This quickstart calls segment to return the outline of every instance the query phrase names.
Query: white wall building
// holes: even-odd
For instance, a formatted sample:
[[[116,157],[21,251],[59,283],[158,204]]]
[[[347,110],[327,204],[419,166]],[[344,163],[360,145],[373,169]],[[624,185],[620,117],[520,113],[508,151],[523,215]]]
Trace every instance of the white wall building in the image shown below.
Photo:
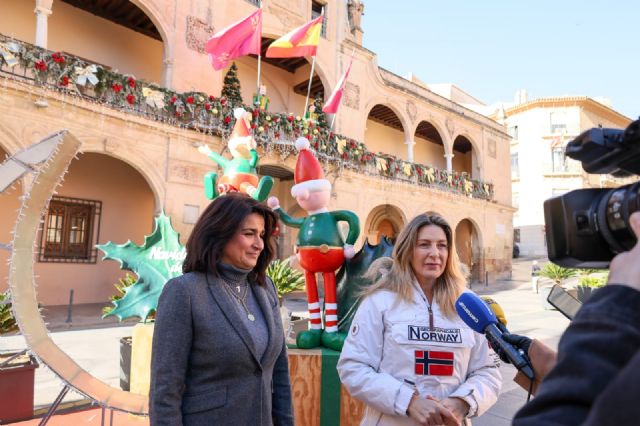
[[[630,119],[614,110],[603,100],[597,100],[586,97],[568,97],[544,98],[527,101],[525,91],[517,93],[515,105],[505,109],[501,108],[494,118],[503,122],[512,138],[511,147],[512,203],[517,210],[514,215],[514,242],[519,246],[521,255],[530,256],[546,255],[546,244],[544,232],[544,221],[543,202],[550,197],[561,195],[571,190],[585,188],[618,186],[621,182],[608,176],[596,175],[586,175],[579,162],[564,157],[564,150],[567,143],[584,131],[594,127],[618,128],[623,129],[630,123]]]

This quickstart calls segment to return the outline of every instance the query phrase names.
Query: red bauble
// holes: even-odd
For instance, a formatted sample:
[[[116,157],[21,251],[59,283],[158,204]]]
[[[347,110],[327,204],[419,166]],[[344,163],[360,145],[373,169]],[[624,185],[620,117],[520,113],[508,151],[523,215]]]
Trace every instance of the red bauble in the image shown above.
[[[65,76],[62,77],[60,81],[60,85],[66,87],[69,83],[69,77],[65,75]]]
[[[129,104],[134,104],[136,100],[136,97],[132,94],[128,94],[130,95],[127,95],[126,99]]]
[[[42,60],[35,62],[34,66],[36,70],[43,72],[47,70],[47,65],[45,61]]]
[[[226,103],[226,99],[225,98],[221,98],[220,100],[220,104],[223,105],[227,104]]]
[[[215,101],[215,97],[212,95],[211,95],[208,97],[209,101],[213,102]]]
[[[122,90],[123,86],[119,84],[116,83],[112,85],[112,88],[115,93],[119,93]]]
[[[193,104],[194,103],[194,99],[193,96],[189,96],[186,98],[186,102],[189,104]]]
[[[128,77],[128,83],[129,87],[134,88],[135,88],[136,84],[136,82],[134,78],[132,77]]]
[[[230,116],[226,116],[223,121],[224,121],[225,124],[229,124],[231,122],[231,118]]]
[[[172,96],[169,102],[170,104],[174,104],[177,100],[177,96],[173,95],[175,96]]]
[[[204,106],[204,107],[207,111],[211,109],[211,105],[209,103],[205,103]]]

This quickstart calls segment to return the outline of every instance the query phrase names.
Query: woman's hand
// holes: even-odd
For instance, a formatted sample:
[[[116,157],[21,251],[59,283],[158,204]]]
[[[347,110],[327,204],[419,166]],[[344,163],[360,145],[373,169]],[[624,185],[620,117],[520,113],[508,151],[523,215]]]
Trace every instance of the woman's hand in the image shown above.
[[[412,397],[407,410],[409,417],[416,421],[421,425],[426,426],[459,426],[460,422],[451,411],[442,404],[436,400],[431,398],[423,398],[416,394]]]
[[[457,422],[456,424],[460,424],[466,417],[469,411],[470,407],[467,402],[460,398],[452,397],[454,398],[446,398],[443,402],[442,400],[442,405],[451,411],[455,417]]]

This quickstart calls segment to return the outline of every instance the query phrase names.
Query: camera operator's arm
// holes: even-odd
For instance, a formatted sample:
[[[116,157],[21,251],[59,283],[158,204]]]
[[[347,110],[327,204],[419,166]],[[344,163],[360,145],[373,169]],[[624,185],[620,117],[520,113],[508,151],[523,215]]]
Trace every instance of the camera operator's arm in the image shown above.
[[[592,406],[596,407],[605,404],[598,399],[601,394],[615,401],[607,387],[616,384],[622,371],[636,354],[640,345],[640,268],[640,243],[630,251],[617,256],[612,263],[609,284],[594,294],[582,307],[562,337],[559,345],[558,362],[542,383],[536,397],[518,412],[513,422],[513,426],[576,425],[585,422]],[[638,410],[637,402],[632,405],[622,406],[618,403],[606,408],[610,411],[619,410],[627,414],[632,410]],[[640,234],[640,213],[635,212],[631,217],[631,225],[636,236]],[[637,381],[638,370],[633,370]],[[618,392],[627,392],[622,388],[618,388]]]

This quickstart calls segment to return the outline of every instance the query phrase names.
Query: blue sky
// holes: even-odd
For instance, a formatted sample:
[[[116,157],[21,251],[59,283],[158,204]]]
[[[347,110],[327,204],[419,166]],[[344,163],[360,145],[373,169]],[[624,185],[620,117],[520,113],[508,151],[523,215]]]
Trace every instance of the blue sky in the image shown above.
[[[534,1],[512,0],[421,0],[397,0],[393,2],[381,0],[365,0],[365,14],[362,19],[364,34],[363,45],[377,54],[379,65],[402,76],[412,72],[425,83],[453,83],[486,104],[502,101],[512,101],[517,90],[527,89],[529,98],[572,95],[609,98],[614,109],[633,119],[640,115],[640,2],[628,0],[597,1],[593,0],[540,0]]]

